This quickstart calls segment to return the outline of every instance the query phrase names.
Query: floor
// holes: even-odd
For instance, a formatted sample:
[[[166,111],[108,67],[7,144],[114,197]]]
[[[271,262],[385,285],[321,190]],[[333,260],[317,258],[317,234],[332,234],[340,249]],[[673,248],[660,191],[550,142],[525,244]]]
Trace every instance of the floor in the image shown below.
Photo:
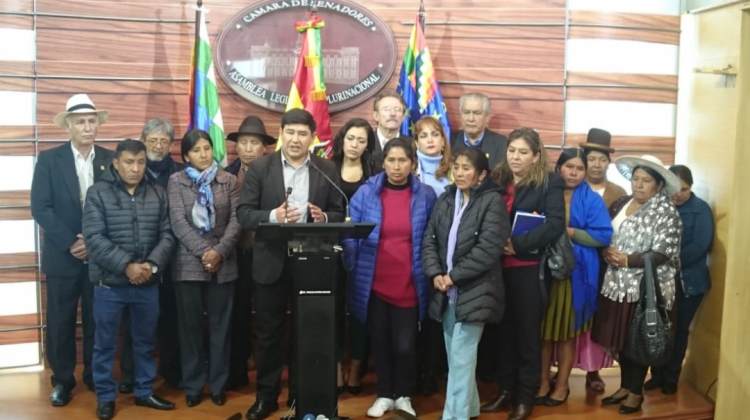
[[[647,392],[642,413],[624,416],[617,413],[617,407],[602,407],[599,402],[602,397],[614,392],[619,384],[619,373],[615,368],[602,373],[608,390],[601,395],[584,389],[585,376],[581,373],[575,373],[571,379],[572,391],[567,403],[557,408],[539,407],[535,409],[532,419],[547,420],[570,420],[659,419],[700,420],[713,418],[713,406],[699,393],[686,384],[681,384],[677,395],[665,396],[658,391]],[[72,402],[64,408],[52,408],[47,400],[51,390],[49,369],[32,371],[0,372],[0,420],[95,419],[95,395],[80,385],[75,389]],[[197,407],[187,408],[182,393],[164,386],[160,379],[155,385],[157,394],[177,403],[177,410],[162,412],[134,406],[132,395],[118,395],[116,419],[151,420],[226,420],[236,413],[241,413],[243,418],[245,413],[254,400],[254,389],[252,385],[238,392],[228,392],[226,406],[216,407],[207,399]],[[358,420],[367,420],[365,412],[374,400],[374,375],[368,375],[365,379],[365,390],[360,396],[342,395],[339,408],[340,414]],[[441,411],[444,395],[438,394],[431,397],[414,397],[414,406],[420,419],[435,420],[442,415]],[[487,401],[494,396],[495,388],[494,384],[480,384],[481,401]],[[506,420],[508,413],[483,414],[479,420]],[[281,410],[268,420],[277,420],[286,415],[286,410]],[[286,389],[278,402],[285,409]]]

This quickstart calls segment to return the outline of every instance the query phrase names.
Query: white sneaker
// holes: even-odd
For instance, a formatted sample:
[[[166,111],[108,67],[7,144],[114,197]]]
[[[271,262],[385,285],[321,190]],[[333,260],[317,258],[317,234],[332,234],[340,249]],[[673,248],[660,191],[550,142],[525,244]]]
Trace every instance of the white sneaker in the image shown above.
[[[373,405],[367,410],[367,416],[369,417],[378,418],[383,416],[387,411],[392,411],[395,407],[394,400],[389,398],[377,398]]]
[[[396,409],[404,411],[412,415],[412,416],[416,416],[416,412],[412,406],[410,397],[399,397],[395,402],[395,407]]]

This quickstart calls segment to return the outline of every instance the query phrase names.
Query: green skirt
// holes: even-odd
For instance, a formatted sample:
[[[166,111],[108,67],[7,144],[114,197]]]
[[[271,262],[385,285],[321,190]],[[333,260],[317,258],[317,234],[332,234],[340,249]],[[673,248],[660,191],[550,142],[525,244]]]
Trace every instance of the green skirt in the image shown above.
[[[563,281],[553,281],[550,292],[550,302],[542,321],[542,340],[565,341],[576,337],[586,332],[591,328],[593,321],[593,317],[578,330],[574,330],[575,324],[575,313],[573,308],[572,295],[572,281],[570,279]]]

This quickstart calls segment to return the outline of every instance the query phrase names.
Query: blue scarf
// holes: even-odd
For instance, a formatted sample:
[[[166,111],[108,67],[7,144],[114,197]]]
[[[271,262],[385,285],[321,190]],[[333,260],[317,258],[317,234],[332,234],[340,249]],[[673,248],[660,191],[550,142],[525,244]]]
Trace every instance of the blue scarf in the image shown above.
[[[571,276],[573,308],[575,313],[575,330],[579,330],[590,320],[596,310],[596,306],[598,295],[598,283],[600,262],[598,253],[596,248],[584,246],[573,242],[573,246],[576,262]],[[595,240],[604,245],[610,245],[613,230],[610,217],[602,197],[593,191],[587,183],[584,181],[574,190],[570,205],[570,227],[586,231]]]
[[[434,157],[428,156],[417,150],[417,154],[419,163],[419,177],[421,182],[432,187],[438,197],[445,191],[445,187],[451,183],[446,175],[442,179],[438,180],[435,175],[444,156],[440,155]]]
[[[192,209],[192,218],[194,225],[198,228],[198,232],[203,235],[211,231],[215,224],[215,210],[213,196],[211,189],[211,185],[217,174],[218,170],[218,166],[215,161],[210,167],[201,172],[191,166],[186,167],[185,172],[189,179],[198,186],[198,195]]]

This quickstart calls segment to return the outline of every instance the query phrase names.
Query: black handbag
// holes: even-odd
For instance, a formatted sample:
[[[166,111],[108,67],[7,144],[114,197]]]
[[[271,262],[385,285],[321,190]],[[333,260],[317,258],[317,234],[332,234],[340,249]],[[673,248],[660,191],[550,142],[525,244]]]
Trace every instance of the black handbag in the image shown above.
[[[622,351],[623,355],[643,366],[659,366],[664,364],[670,359],[674,343],[674,333],[664,300],[661,294],[652,252],[645,253],[645,268],[641,285],[642,297],[638,303],[628,331],[625,345]]]
[[[575,256],[572,243],[568,236],[566,231],[558,240],[547,247],[547,256],[546,260],[551,272],[552,278],[556,280],[563,281],[569,279],[575,266]]]

